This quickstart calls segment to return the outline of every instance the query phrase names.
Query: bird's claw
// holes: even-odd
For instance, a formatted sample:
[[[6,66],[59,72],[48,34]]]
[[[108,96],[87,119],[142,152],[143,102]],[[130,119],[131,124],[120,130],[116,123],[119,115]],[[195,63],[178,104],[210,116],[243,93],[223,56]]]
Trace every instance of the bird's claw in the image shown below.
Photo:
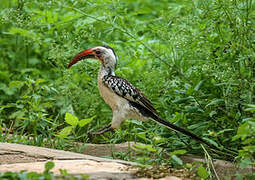
[[[104,134],[106,132],[114,130],[111,126],[111,124],[110,124],[108,125],[107,125],[99,129],[98,131],[94,132],[89,132],[89,135],[97,135]]]

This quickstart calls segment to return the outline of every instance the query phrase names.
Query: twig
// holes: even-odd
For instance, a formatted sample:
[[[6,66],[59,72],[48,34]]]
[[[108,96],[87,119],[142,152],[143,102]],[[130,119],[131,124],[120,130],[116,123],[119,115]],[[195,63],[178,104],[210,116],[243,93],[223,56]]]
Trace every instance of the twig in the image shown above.
[[[208,168],[210,168],[210,164],[211,166],[213,171],[215,175],[217,180],[221,180],[220,179],[217,173],[215,168],[211,157],[205,148],[202,144],[200,144],[204,151],[206,156],[207,161],[208,159],[209,164]]]

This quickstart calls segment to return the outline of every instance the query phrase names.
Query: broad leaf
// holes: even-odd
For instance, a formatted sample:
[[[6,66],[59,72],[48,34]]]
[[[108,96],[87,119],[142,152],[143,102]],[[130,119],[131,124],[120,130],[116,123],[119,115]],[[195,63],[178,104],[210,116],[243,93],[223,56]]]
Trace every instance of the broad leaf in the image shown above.
[[[65,119],[66,123],[67,123],[72,126],[76,126],[78,123],[78,118],[75,116],[67,112],[65,115]]]
[[[176,155],[172,155],[171,158],[179,165],[183,165],[183,163],[181,159],[177,156]]]
[[[209,175],[209,174],[206,169],[202,166],[200,166],[197,168],[197,172],[200,177],[206,179]]]
[[[82,127],[83,127],[91,122],[96,116],[93,116],[93,117],[85,119],[80,120],[78,123],[79,126]]]
[[[72,130],[72,126],[68,126],[64,128],[60,131],[59,135],[63,137],[64,137],[68,136],[71,132]]]
[[[171,155],[175,155],[182,154],[180,155],[185,154],[186,154],[187,151],[185,150],[178,150],[171,152]]]
[[[53,167],[54,169],[55,164],[51,161],[48,161],[50,162],[45,163],[45,168],[44,173],[48,173]]]

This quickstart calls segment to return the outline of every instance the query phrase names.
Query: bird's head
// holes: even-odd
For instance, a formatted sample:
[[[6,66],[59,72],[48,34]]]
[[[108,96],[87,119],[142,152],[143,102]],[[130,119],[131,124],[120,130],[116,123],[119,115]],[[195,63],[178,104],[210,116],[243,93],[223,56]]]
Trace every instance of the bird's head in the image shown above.
[[[99,46],[94,48],[90,48],[83,51],[77,54],[71,61],[68,66],[68,68],[75,64],[79,61],[90,58],[99,60],[102,64],[103,66],[108,67],[112,69],[116,69],[115,68],[117,64],[117,59],[116,55],[114,51],[111,47],[104,45],[103,46]]]

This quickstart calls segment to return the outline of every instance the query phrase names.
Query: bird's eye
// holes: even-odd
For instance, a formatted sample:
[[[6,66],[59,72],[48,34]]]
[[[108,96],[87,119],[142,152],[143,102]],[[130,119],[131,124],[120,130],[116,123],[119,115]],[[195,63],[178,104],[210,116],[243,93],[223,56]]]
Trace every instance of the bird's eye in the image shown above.
[[[98,54],[102,53],[98,50],[96,52],[96,54],[100,55]]]

